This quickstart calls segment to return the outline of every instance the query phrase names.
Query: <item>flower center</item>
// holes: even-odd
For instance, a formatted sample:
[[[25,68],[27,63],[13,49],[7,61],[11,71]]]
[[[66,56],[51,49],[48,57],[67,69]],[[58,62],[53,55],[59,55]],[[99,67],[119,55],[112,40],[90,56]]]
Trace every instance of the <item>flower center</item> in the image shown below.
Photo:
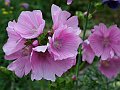
[[[101,64],[106,67],[109,67],[109,61],[105,60],[106,61],[101,61]]]
[[[53,44],[55,48],[60,49],[62,47],[62,43],[61,40],[56,40]]]
[[[106,47],[109,45],[110,41],[108,38],[104,38],[103,42],[103,46]]]
[[[25,47],[22,51],[23,56],[28,56],[30,53],[30,48],[29,47]]]
[[[33,28],[31,32],[33,34],[35,34],[37,32],[37,28]]]

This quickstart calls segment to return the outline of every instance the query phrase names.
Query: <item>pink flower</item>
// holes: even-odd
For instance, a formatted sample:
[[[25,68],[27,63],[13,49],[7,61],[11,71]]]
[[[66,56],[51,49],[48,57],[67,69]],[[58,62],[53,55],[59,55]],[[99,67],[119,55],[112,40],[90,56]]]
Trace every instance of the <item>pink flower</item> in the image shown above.
[[[16,23],[15,21],[11,22],[11,20],[8,24],[7,30],[9,39],[8,38],[7,43],[3,46],[3,50],[7,56],[8,55],[15,53],[17,51],[18,51],[24,47],[25,47],[24,42],[25,44],[25,39],[24,39],[18,34],[14,28],[14,27]]]
[[[45,27],[45,22],[42,17],[42,12],[39,10],[35,10],[31,12],[29,11],[23,11],[20,15],[18,19],[18,21],[16,25],[15,26],[16,31],[21,35],[21,37],[28,39],[36,38],[37,37],[42,33],[43,33],[44,25]]]
[[[67,0],[67,4],[70,5],[71,4],[73,0]]]
[[[74,29],[70,27],[68,28],[64,26],[65,27],[58,28],[54,33],[52,37],[53,38],[49,38],[49,51],[52,55],[53,54],[55,60],[60,60],[65,59],[76,56],[78,52],[77,50],[80,44],[81,42],[82,44],[82,41],[80,37],[74,33]]]
[[[84,40],[86,41],[82,44],[83,53],[82,51],[82,61],[86,61],[90,64],[92,64],[93,60],[94,60],[95,54],[92,49],[90,45],[88,40]]]
[[[60,78],[60,76],[74,65],[75,65],[76,60],[75,58],[73,59],[67,59],[55,61],[51,54],[46,50],[47,48],[47,46],[39,46],[35,48],[32,50],[36,50],[32,52],[31,58],[32,70],[31,79],[34,80],[34,79],[37,80],[41,80],[42,78],[48,80],[55,81],[55,75],[59,76]],[[39,52],[36,52],[37,51]]]
[[[8,69],[14,72],[15,72],[15,74],[19,77],[23,77],[23,76],[28,74],[31,70],[31,79],[34,80],[34,79],[37,80],[41,80],[42,78],[48,80],[55,81],[55,75],[59,76],[60,78],[60,76],[74,65],[75,65],[76,61],[76,58],[72,57],[74,58],[69,59],[65,59],[61,61],[55,61],[51,54],[47,51],[47,46],[38,46],[32,49],[32,47],[30,46],[28,46],[26,47],[21,50],[10,55],[4,57],[8,60],[16,60],[12,62],[8,67]],[[61,66],[62,64],[62,68]]]
[[[99,69],[103,75],[104,74],[107,78],[111,78],[109,79],[116,77],[117,75],[120,71],[120,58],[115,57],[107,60],[102,61],[104,60],[102,60],[100,61],[100,65]]]
[[[52,54],[53,54],[55,60],[60,60],[65,59],[76,56],[77,54],[77,50],[79,46],[82,41],[80,37],[79,36],[79,35],[81,31],[78,26],[78,18],[76,16],[70,17],[70,13],[66,11],[62,11],[61,8],[53,4],[51,8],[52,17],[53,21],[53,29],[54,33],[52,37],[53,38],[49,38],[49,49],[48,51]]]
[[[12,62],[8,67],[9,70],[14,71],[17,76],[19,77],[23,77],[24,73],[26,76],[30,71],[31,70],[29,57],[30,55],[29,48],[25,46],[25,44],[26,40],[19,35],[16,31],[14,27],[15,27],[16,23],[15,21],[11,22],[11,20],[8,24],[7,30],[9,39],[8,39],[7,43],[3,46],[3,50],[5,53],[6,54],[5,57],[6,60],[16,60]]]
[[[103,24],[99,24],[99,26],[97,26],[93,29],[96,29],[92,31],[94,31],[93,34],[90,35],[89,39],[91,48],[92,48],[95,53],[98,57],[101,56],[101,59],[104,60],[109,59],[107,58],[112,58],[115,54],[119,56],[120,56],[120,30],[116,25],[112,25],[112,26],[108,28]]]
[[[8,67],[8,69],[14,72],[15,72],[15,74],[19,77],[23,77],[23,76],[28,74],[31,70],[31,66],[30,59],[31,49],[33,49],[29,46],[26,47],[19,51],[7,56],[5,56],[5,59],[10,60],[16,60],[12,62]]]
[[[53,4],[51,8],[51,11],[53,23],[53,30],[55,31],[56,30],[63,25],[67,25],[65,26],[74,28],[75,33],[81,34],[80,33],[80,28],[78,26],[78,17],[76,16],[69,17],[72,15],[70,13],[66,11],[62,11],[61,8]]]

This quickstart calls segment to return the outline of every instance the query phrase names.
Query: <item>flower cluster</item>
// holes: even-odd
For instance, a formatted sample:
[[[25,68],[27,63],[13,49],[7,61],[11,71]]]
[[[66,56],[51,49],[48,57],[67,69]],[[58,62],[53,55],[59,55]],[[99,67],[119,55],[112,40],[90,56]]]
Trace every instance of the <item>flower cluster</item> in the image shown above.
[[[81,31],[79,27],[78,26],[78,20],[77,16],[72,16],[72,18],[70,13],[66,11],[64,11],[59,7],[53,4],[51,8],[51,14],[53,23],[52,27],[50,31],[45,31],[45,21],[43,18],[42,13],[40,10],[28,11],[23,11],[18,18],[17,22],[14,20],[9,22],[8,25],[7,29],[8,37],[7,43],[3,46],[3,50],[5,53],[5,59],[8,60],[14,60],[8,67],[8,69],[14,72],[18,77],[22,77],[31,73],[31,79],[34,80],[41,80],[42,78],[48,80],[55,81],[55,75],[59,77],[65,72],[69,70],[70,68],[76,64],[76,57],[78,53],[78,49],[80,44],[82,43],[82,61],[86,61],[90,64],[92,64],[95,57],[96,56],[100,59],[99,64],[99,69],[106,77],[111,78],[116,77],[117,75],[120,71],[120,30],[116,25],[112,25],[108,29],[105,24],[101,23],[93,27],[95,28],[91,30],[91,33],[87,40],[83,42],[79,35],[80,35]],[[108,3],[106,4],[111,5],[111,2],[116,2],[120,3],[120,1],[118,0],[107,2],[110,0],[103,0],[103,3]],[[26,3],[23,3],[23,7],[27,9],[30,5]],[[67,4],[71,4],[73,0],[67,0]],[[115,8],[117,7],[112,7]]]
[[[55,75],[60,76],[69,69],[76,63],[77,50],[79,46],[82,42],[82,40],[79,36],[80,32],[80,30],[78,26],[78,18],[75,16],[70,17],[71,15],[70,13],[66,11],[62,11],[61,8],[55,5],[52,5],[51,10],[53,25],[52,29],[46,33],[44,29],[45,25],[45,21],[42,16],[42,12],[40,10],[28,11],[23,11],[18,18],[17,23],[15,20],[8,23],[7,32],[9,37],[7,43],[3,46],[3,50],[5,53],[5,59],[8,60],[14,60],[8,67],[8,69],[14,72],[18,77],[22,77],[27,74],[31,73],[31,79],[34,80],[41,80],[42,78],[48,80],[55,81]]]
[[[112,25],[112,26],[108,28],[102,23],[100,24],[99,25],[94,27],[94,29],[92,29],[92,33],[88,38],[88,40],[84,42],[82,46],[83,46],[83,60],[85,60],[89,63],[91,64],[92,63],[95,56],[100,57],[100,64],[99,69],[106,77],[111,78],[115,77],[120,71],[120,37],[119,39],[120,35],[120,30],[116,25]]]

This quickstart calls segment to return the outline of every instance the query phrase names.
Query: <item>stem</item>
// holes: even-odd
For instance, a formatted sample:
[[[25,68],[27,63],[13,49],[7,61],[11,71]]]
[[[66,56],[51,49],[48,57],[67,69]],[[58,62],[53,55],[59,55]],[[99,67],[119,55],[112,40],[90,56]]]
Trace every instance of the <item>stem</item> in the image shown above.
[[[106,77],[106,89],[109,90],[109,81]]]
[[[82,46],[80,44],[78,51],[78,59],[76,67],[76,78],[78,78],[79,70],[80,68],[80,71],[82,67],[83,68],[85,64],[85,62],[82,62],[81,57],[82,57],[81,53],[82,55],[82,49],[81,51]],[[85,20],[85,24],[83,29],[84,29],[82,38],[84,42],[86,33],[87,28],[89,15],[91,6],[91,1],[88,5],[86,19]],[[76,90],[77,90],[78,86],[78,80],[76,80]],[[79,66],[79,65],[81,62],[82,64]]]
[[[81,49],[81,45],[78,50],[78,59],[76,67],[76,77],[78,78],[79,66],[79,65],[81,62],[81,52],[82,54]]]
[[[15,88],[15,77],[13,73],[11,79],[12,77],[12,80],[10,90],[14,90]]]
[[[91,1],[88,5],[87,13],[85,23],[83,34],[83,37],[82,38],[84,42],[85,38],[85,37],[87,29],[88,22],[90,10],[91,8]]]

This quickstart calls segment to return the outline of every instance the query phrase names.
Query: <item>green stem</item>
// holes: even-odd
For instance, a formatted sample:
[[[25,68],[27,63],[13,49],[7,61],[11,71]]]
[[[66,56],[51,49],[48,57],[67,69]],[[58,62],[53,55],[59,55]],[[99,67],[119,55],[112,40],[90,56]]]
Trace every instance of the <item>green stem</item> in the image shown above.
[[[84,67],[85,63],[86,62],[82,62],[81,58],[82,56],[81,57],[82,53],[81,46],[82,48],[81,44],[78,50],[78,59],[76,67],[76,78],[78,78],[79,70],[80,68],[80,70]],[[86,19],[85,20],[85,24],[83,29],[84,29],[82,38],[84,42],[86,33],[87,28],[89,15],[91,6],[91,1],[88,5]],[[78,84],[78,80],[76,80],[76,90],[77,90]],[[78,64],[83,63],[81,65]]]
[[[11,79],[12,79],[11,86],[10,90],[14,90],[15,88],[15,78],[14,74],[12,74]]]
[[[106,89],[109,90],[109,81],[107,77],[106,80]]]
[[[87,28],[89,17],[89,15],[91,7],[91,1],[88,5],[87,13],[85,23],[83,34],[83,35],[82,39],[85,40],[85,36],[86,34]]]
[[[81,49],[81,45],[78,50],[78,59],[76,67],[76,77],[78,78],[79,66],[79,65],[81,62],[81,52],[82,54]]]

